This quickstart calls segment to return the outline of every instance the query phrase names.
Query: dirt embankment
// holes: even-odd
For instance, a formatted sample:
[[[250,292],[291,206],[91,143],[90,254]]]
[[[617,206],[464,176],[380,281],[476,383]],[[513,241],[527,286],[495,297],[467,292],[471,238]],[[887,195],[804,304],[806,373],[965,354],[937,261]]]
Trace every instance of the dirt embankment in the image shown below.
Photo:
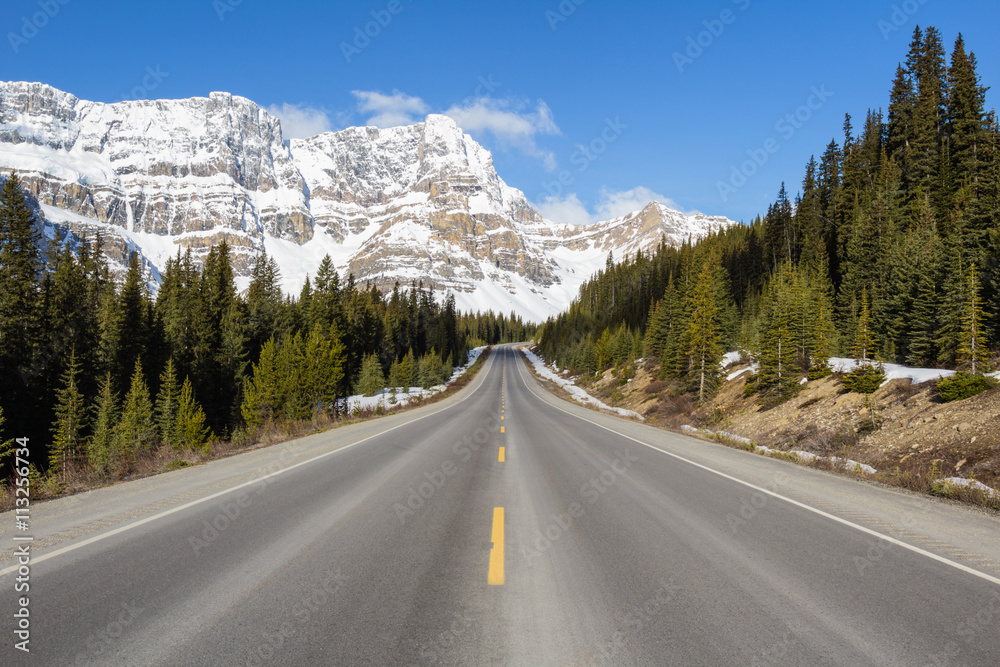
[[[1000,387],[965,400],[945,403],[937,395],[932,381],[914,385],[910,380],[892,380],[874,394],[875,414],[870,413],[861,394],[846,392],[838,375],[804,383],[796,396],[774,407],[762,407],[759,395],[744,396],[743,392],[749,372],[724,381],[714,399],[701,407],[679,392],[673,383],[658,379],[659,365],[649,361],[639,363],[632,375],[626,368],[607,371],[602,377],[583,385],[589,392],[609,404],[640,412],[651,425],[672,429],[689,424],[748,438],[756,444],[780,450],[796,450],[852,459],[876,468],[875,480],[923,492],[941,492],[935,481],[952,476],[973,479],[1000,490]],[[965,490],[948,489],[948,494],[982,504],[995,505]],[[737,364],[726,370],[728,376],[746,366]]]

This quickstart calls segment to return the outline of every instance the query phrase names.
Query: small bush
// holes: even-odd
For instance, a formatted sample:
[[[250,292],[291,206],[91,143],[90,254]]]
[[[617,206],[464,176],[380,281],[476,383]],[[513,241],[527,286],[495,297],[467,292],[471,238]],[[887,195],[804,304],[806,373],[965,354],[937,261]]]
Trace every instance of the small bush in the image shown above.
[[[849,373],[845,374],[842,381],[844,387],[850,391],[865,394],[872,394],[880,387],[885,378],[884,367],[880,364],[863,363]]]
[[[996,382],[982,374],[972,374],[965,371],[960,371],[951,377],[940,380],[936,385],[937,392],[945,402],[949,402],[969,398],[996,386]]]

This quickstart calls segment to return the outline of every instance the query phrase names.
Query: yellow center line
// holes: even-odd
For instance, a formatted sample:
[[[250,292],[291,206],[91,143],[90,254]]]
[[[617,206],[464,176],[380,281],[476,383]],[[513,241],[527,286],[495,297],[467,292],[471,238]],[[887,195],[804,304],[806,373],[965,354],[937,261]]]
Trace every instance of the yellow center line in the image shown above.
[[[504,585],[504,507],[496,507],[493,514],[492,533],[491,539],[493,544],[490,554],[488,577],[488,585]]]
[[[499,449],[499,454],[498,461],[501,462],[505,462],[505,449],[502,445]]]
[[[505,417],[502,413],[501,418],[502,422],[505,418]]]
[[[505,433],[505,427],[503,426],[501,426],[501,432],[502,434]]]

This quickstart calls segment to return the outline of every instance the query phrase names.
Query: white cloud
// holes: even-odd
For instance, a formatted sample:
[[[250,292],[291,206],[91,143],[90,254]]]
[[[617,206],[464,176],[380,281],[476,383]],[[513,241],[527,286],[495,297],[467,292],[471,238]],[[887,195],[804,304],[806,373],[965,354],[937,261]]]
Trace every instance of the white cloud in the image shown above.
[[[535,204],[535,208],[547,219],[558,222],[580,225],[590,224],[623,216],[642,209],[652,201],[656,201],[672,209],[682,211],[681,207],[671,199],[642,186],[628,190],[620,191],[611,190],[605,187],[601,188],[599,198],[591,212],[581,201],[576,193],[570,193],[563,197],[548,196]]]
[[[280,105],[271,105],[267,108],[268,112],[280,119],[283,138],[308,138],[332,129],[327,112],[321,109],[306,106],[284,103]]]
[[[367,91],[355,90],[351,92],[358,100],[358,108],[362,113],[371,114],[365,124],[385,128],[412,124],[422,119],[428,112],[428,105],[420,98],[407,95],[397,90],[388,95],[375,91]]]
[[[463,130],[473,135],[487,133],[492,135],[504,147],[517,149],[528,155],[541,159],[546,169],[552,172],[556,167],[556,160],[553,153],[539,148],[536,142],[536,135],[559,135],[561,131],[554,121],[552,111],[544,101],[539,100],[533,111],[525,111],[526,104],[488,97],[482,97],[460,105],[454,105],[443,113],[454,119]]]
[[[593,217],[574,192],[564,197],[547,196],[540,202],[536,203],[536,207],[543,217],[552,221],[577,225],[589,224],[595,221]]]

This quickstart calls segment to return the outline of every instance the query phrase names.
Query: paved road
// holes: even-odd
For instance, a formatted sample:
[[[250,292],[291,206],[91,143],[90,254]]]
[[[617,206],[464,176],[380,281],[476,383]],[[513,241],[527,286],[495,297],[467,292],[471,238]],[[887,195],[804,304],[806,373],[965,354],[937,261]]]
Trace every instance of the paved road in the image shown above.
[[[583,409],[544,392],[513,349],[499,347],[470,387],[441,403],[211,464],[36,506],[32,518],[34,537],[30,582],[31,656],[14,650],[15,572],[0,575],[6,643],[0,649],[1,664],[564,665],[728,665],[732,664],[847,665],[997,664],[1000,648],[1000,521],[994,516],[686,438]],[[10,571],[13,516],[0,515],[6,569]]]

